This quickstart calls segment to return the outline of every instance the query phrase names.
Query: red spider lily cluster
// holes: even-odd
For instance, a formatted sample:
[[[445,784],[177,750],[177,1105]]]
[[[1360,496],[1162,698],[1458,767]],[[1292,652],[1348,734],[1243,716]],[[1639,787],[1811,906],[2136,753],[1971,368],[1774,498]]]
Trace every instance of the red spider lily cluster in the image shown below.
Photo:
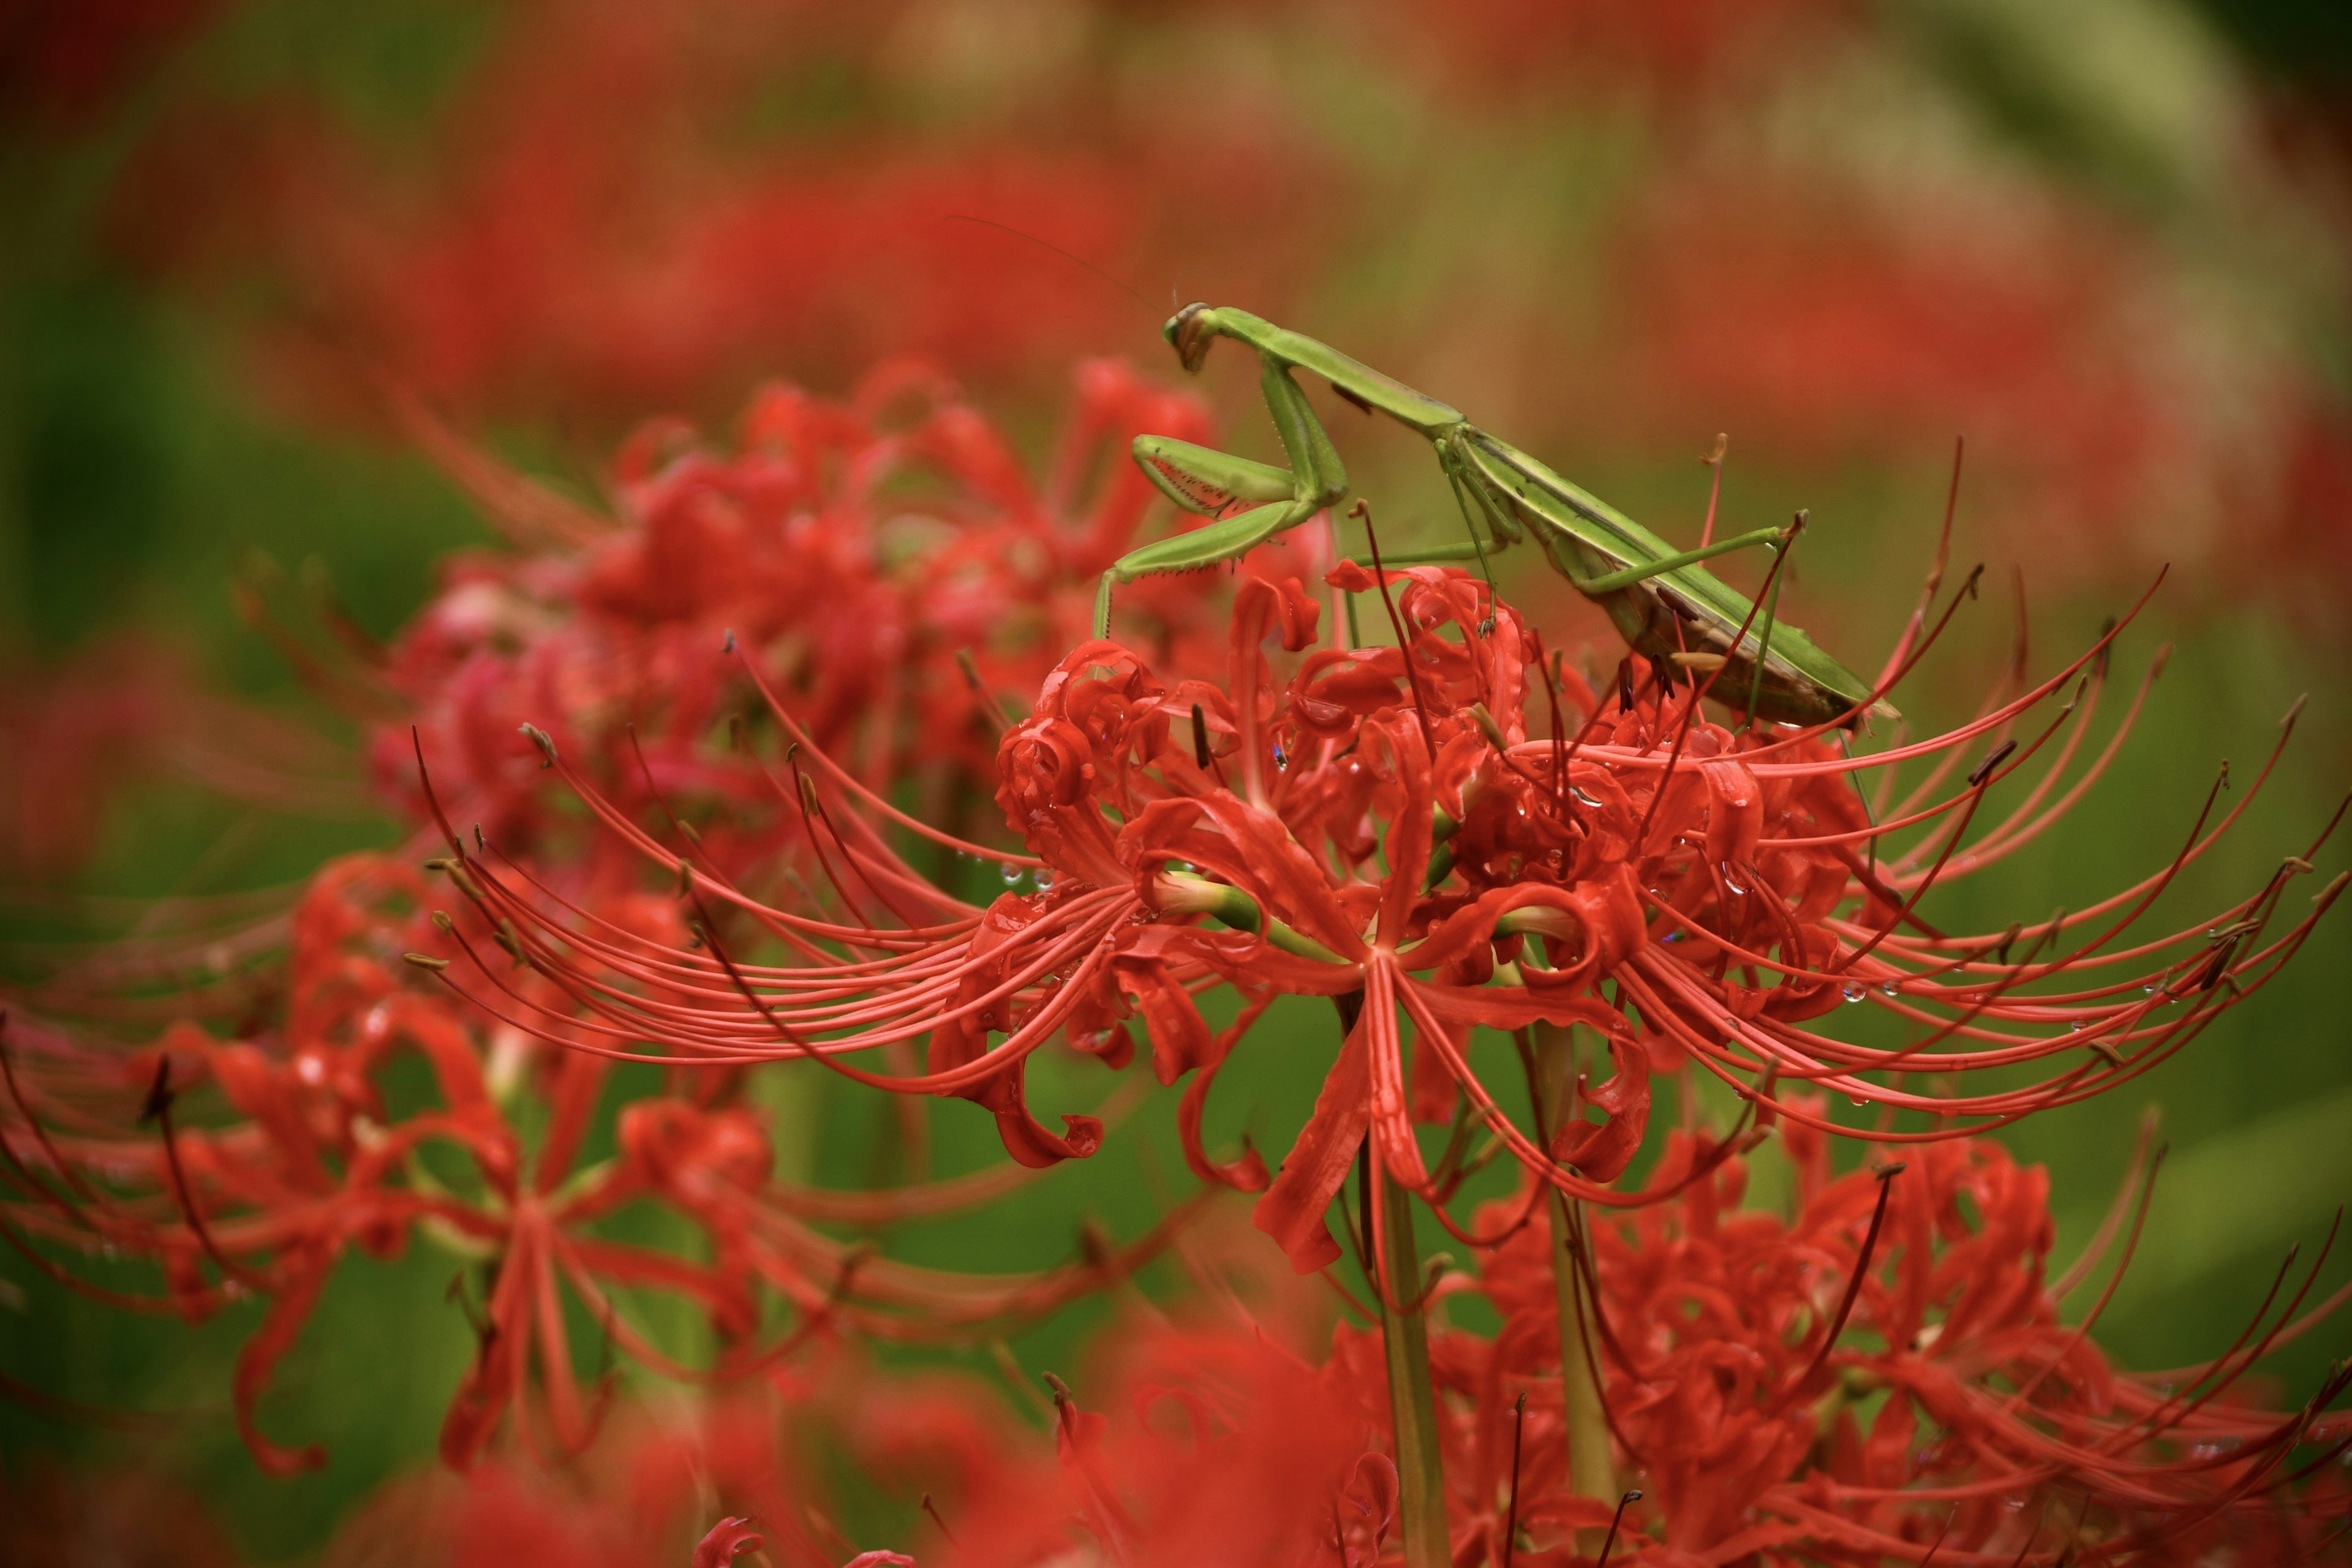
[[[675,420],[645,426],[622,447],[611,481],[619,520],[610,522],[508,472],[425,420],[418,427],[521,550],[458,559],[411,627],[383,657],[358,668],[305,660],[345,705],[383,716],[371,752],[379,784],[422,820],[411,731],[423,734],[448,808],[513,849],[535,847],[554,825],[536,756],[513,746],[518,723],[538,722],[633,810],[661,795],[725,803],[724,821],[707,849],[732,870],[760,865],[802,826],[798,797],[744,752],[709,746],[713,734],[749,717],[739,647],[801,714],[806,734],[879,789],[910,784],[929,816],[955,816],[971,785],[991,786],[1001,692],[1025,692],[1086,629],[1098,574],[1135,543],[1153,493],[1123,455],[1138,432],[1208,437],[1206,411],[1194,399],[1149,384],[1117,362],[1087,362],[1076,374],[1076,402],[1042,485],[1033,479],[1005,437],[933,367],[900,360],[870,374],[843,404],[779,384],[753,399],[731,451],[709,449]],[[1219,638],[1198,587],[1161,581],[1120,596],[1125,624],[1162,656],[1188,668],[1212,663]]]
[[[178,1016],[149,1043],[55,1020],[88,991],[34,993],[0,1040],[0,1237],[45,1274],[127,1309],[201,1317],[257,1297],[234,1403],[255,1458],[283,1473],[321,1458],[262,1427],[271,1377],[349,1255],[443,1248],[478,1346],[444,1422],[442,1458],[478,1477],[437,1521],[452,1561],[530,1531],[544,1468],[591,1452],[617,1386],[610,1357],[827,1432],[873,1476],[940,1500],[922,1561],[1380,1563],[1435,1535],[1455,1563],[2112,1560],[2309,1558],[2345,1522],[2336,1380],[2298,1410],[2263,1407],[2243,1384],[2254,1359],[2324,1318],[2306,1279],[2213,1363],[2156,1380],[2117,1373],[2057,1310],[2096,1258],[2051,1279],[2044,1183],[1972,1134],[2133,1081],[2276,973],[2346,884],[2287,910],[2334,825],[2237,900],[2179,930],[2142,930],[2158,901],[2263,788],[2210,795],[2147,877],[2039,923],[1948,931],[1928,896],[2047,834],[2115,762],[2148,688],[2103,732],[2115,629],[2044,680],[2011,669],[1965,724],[1922,739],[1750,723],[1719,659],[1626,658],[1603,679],[1573,671],[1486,582],[1457,569],[1330,563],[1319,528],[1266,550],[1223,609],[1217,576],[1160,580],[1122,595],[1119,639],[1084,637],[1095,579],[1144,523],[1150,489],[1117,456],[1133,433],[1205,435],[1200,408],[1096,364],[1045,486],[929,370],[893,366],[839,405],[780,388],[757,400],[728,454],[652,426],[624,450],[607,522],[418,426],[525,549],[460,562],[417,625],[381,658],[268,621],[318,684],[375,716],[377,777],[446,847],[433,861],[361,856],[322,870],[290,919],[285,963],[238,993],[132,996],[101,1021]],[[1255,1194],[1255,1244],[1381,1326],[1343,1330],[1328,1359],[1277,1352],[1253,1334],[1123,1330],[1109,1422],[1057,1385],[1049,1459],[986,1404],[881,1377],[824,1378],[813,1345],[971,1342],[1129,1278],[1209,1205],[1185,1199],[1144,1236],[1033,1276],[951,1276],[890,1260],[861,1232],[983,1201],[1102,1147],[1115,1108],[1037,1116],[1026,1065],[1051,1046],[1178,1085],[1183,1154],[1204,1188]],[[640,1514],[603,1531],[613,1560],[724,1563],[754,1548],[811,1564],[856,1553],[812,1508],[804,1460],[760,1443],[639,1430]],[[828,1071],[892,1093],[968,1099],[993,1120],[1009,1163],[968,1177],[844,1194],[783,1181],[761,1079]],[[1204,1117],[1216,1077],[1276,996],[1330,997],[1344,1035],[1307,1125],[1288,1151],[1211,1151]],[[1937,606],[1941,565],[1875,683],[1883,698],[1920,661],[1968,591]],[[1741,1207],[1747,1156],[1777,1134],[1797,1173],[1794,1213]],[[1412,1215],[1430,1215],[1484,1261],[1431,1282],[1412,1250]],[[1472,1171],[1507,1153],[1521,1191],[1465,1221],[1447,1208]],[[639,1321],[648,1293],[681,1303],[715,1348],[689,1361]],[[1904,1162],[1832,1178],[1832,1134],[1892,1146]],[[1412,1417],[1400,1346],[1427,1317],[1424,1417]],[[1715,1079],[1745,1107],[1735,1129],[1702,1129],[1699,1089]],[[955,854],[1000,864],[1010,889],[975,902]],[[1475,1294],[1504,1321],[1492,1341],[1444,1326]],[[623,1209],[661,1211],[672,1246],[617,1236]],[[68,1262],[77,1248],[140,1259],[149,1282]],[[1373,1306],[1339,1279],[1338,1203]],[[957,804],[989,789],[1021,853]],[[1511,1037],[1527,1088],[1501,1080],[1486,1031]],[[1662,1079],[1686,1124],[1654,1136]],[[1213,1026],[1202,994],[1230,988],[1233,1021]],[[1832,1116],[1835,1095],[1874,1108],[1869,1126]]]
[[[1664,1203],[1583,1224],[1571,1255],[1596,1287],[1596,1343],[1615,1451],[1639,1473],[1642,1490],[1622,1516],[1570,1489],[1552,1242],[1513,1199],[1481,1216],[1511,1229],[1477,1279],[1440,1288],[1486,1298],[1505,1320],[1493,1340],[1454,1331],[1435,1339],[1457,1561],[1499,1561],[1515,1523],[1544,1562],[1576,1529],[1615,1524],[1640,1542],[1625,1560],[1654,1563],[1897,1562],[2152,1561],[2302,1562],[2323,1550],[2347,1500],[2328,1466],[2352,1437],[2352,1424],[2323,1414],[2346,1380],[2331,1378],[2302,1410],[2266,1409],[2236,1386],[2258,1355],[2312,1330],[2348,1292],[2304,1311],[2316,1270],[2231,1347],[2213,1362],[2150,1378],[2114,1369],[2087,1337],[2113,1280],[2079,1326],[2060,1323],[2059,1303],[2089,1283],[2116,1237],[2137,1173],[2085,1255],[2053,1278],[2046,1177],[1983,1139],[1936,1142],[1892,1163],[1832,1178],[1824,1138],[1792,1124],[1784,1145],[1797,1174],[1793,1215],[1744,1204],[1748,1163],[1692,1132],[1674,1132],[1645,1186]],[[1372,1337],[1343,1329],[1337,1361],[1360,1368],[1359,1389],[1380,1393]],[[2318,1473],[2318,1489],[2271,1508]]]
[[[1296,583],[1246,582],[1236,603],[1228,682],[1162,681],[1124,646],[1084,644],[1046,679],[1034,710],[1003,739],[999,798],[1043,888],[970,910],[922,879],[859,814],[887,806],[846,772],[814,755],[809,795],[830,826],[832,912],[763,905],[726,880],[681,834],[664,840],[599,794],[541,732],[545,759],[622,838],[677,876],[687,901],[801,949],[812,962],[775,966],[730,956],[737,941],[707,923],[691,952],[572,912],[450,839],[467,895],[565,995],[562,1038],[612,1055],[676,1062],[810,1058],[899,1092],[959,1093],[993,1110],[1013,1156],[1031,1164],[1092,1152],[1092,1131],[1057,1137],[1030,1117],[1020,1091],[1025,1058],[1057,1035],[1119,1067],[1133,1051],[1126,1020],[1143,1017],[1161,1082],[1201,1072],[1188,1094],[1188,1155],[1202,1176],[1265,1193],[1258,1217],[1304,1269],[1338,1256],[1321,1216],[1365,1136],[1405,1188],[1438,1196],[1412,1126],[1465,1111],[1560,1192],[1605,1204],[1643,1137],[1653,1075],[1694,1065],[1767,1112],[1826,1130],[1832,1123],[1775,1086],[1817,1086],[1937,1125],[1858,1134],[1892,1142],[1936,1141],[2084,1098],[2147,1072],[2278,969],[2344,885],[2338,877],[2299,918],[2273,919],[2315,844],[2237,902],[2177,931],[2137,933],[2138,918],[2261,788],[2185,826],[2180,852],[2145,879],[2050,921],[1988,933],[1947,934],[1918,912],[1932,885],[1979,871],[2048,829],[2107,766],[2130,721],[2095,747],[2085,739],[2106,679],[2108,637],[2045,681],[1989,698],[1978,718],[1944,734],[1858,754],[1833,731],[1728,730],[1700,714],[1711,681],[1663,660],[1637,679],[1629,661],[1599,697],[1547,661],[1518,615],[1459,570],[1411,571],[1394,602],[1403,647],[1311,647],[1320,608]],[[1364,998],[1315,1117],[1271,1184],[1255,1158],[1219,1166],[1196,1142],[1199,1100],[1243,1027],[1212,1034],[1192,994],[1219,982],[1244,992]],[[1538,1138],[1510,1122],[1465,1054],[1472,1026],[1514,1032],[1539,1021],[1598,1030],[1614,1067],[1587,1103],[1602,1114]],[[448,979],[523,1031],[557,1037],[485,955],[474,950]],[[1895,1047],[1851,1044],[1821,1021],[1864,1001],[1903,1020],[1915,1037]],[[928,1071],[893,1079],[841,1058],[928,1037]],[[1262,646],[1276,630],[1296,668],[1277,682]],[[1926,601],[1887,679],[1916,658]],[[1370,591],[1374,575],[1343,564],[1334,584]],[[1965,1089],[1966,1076],[2000,1070],[2001,1088]],[[803,732],[770,689],[779,725]]]
[[[162,1262],[165,1292],[118,1303],[201,1317],[242,1296],[266,1297],[269,1311],[239,1363],[237,1413],[257,1457],[281,1471],[318,1462],[317,1450],[278,1447],[255,1426],[255,1406],[334,1268],[353,1247],[385,1257],[423,1234],[478,1271],[454,1296],[477,1324],[481,1356],[451,1407],[443,1454],[466,1464],[510,1412],[525,1446],[572,1450],[586,1440],[602,1394],[582,1386],[562,1305],[572,1300],[611,1351],[684,1377],[744,1376],[814,1334],[971,1340],[1092,1289],[1150,1255],[1160,1234],[1043,1277],[968,1279],[898,1266],[829,1232],[946,1212],[1008,1191],[1019,1171],[869,1195],[817,1193],[774,1181],[771,1134],[735,1071],[686,1073],[613,1110],[607,1063],[496,1029],[400,959],[512,935],[432,913],[414,865],[362,856],[321,871],[291,915],[246,932],[289,942],[283,964],[243,968],[240,985],[189,990],[186,977],[248,963],[214,931],[56,975],[30,999],[125,1025],[177,1017],[153,1046],[121,1049],[20,1011],[11,1026],[5,1129],[11,1238],[93,1247]],[[622,520],[607,521],[507,471],[419,416],[419,431],[523,550],[463,559],[404,637],[380,654],[330,619],[318,636],[247,588],[253,614],[320,690],[412,749],[429,736],[445,794],[579,907],[668,946],[686,939],[677,903],[636,889],[603,835],[567,834],[543,774],[510,755],[517,713],[542,717],[632,805],[678,798],[725,815],[700,851],[738,876],[819,876],[832,825],[754,753],[705,744],[747,688],[737,649],[809,710],[815,735],[883,784],[912,781],[942,813],[992,752],[999,689],[1029,687],[1084,626],[1099,571],[1131,542],[1151,492],[1119,456],[1139,429],[1208,436],[1201,407],[1105,362],[1080,368],[1077,408],[1044,487],[936,372],[905,362],[869,377],[846,405],[773,387],[747,414],[739,451],[709,453],[676,425],[648,427],[623,451],[614,484]],[[666,1291],[708,1317],[721,1352],[714,1365],[686,1369],[631,1325],[614,1291]],[[1200,584],[1159,584],[1121,597],[1123,617],[1181,664],[1210,610]],[[626,1205],[667,1207],[697,1241],[672,1253],[609,1241],[598,1226]],[[428,1061],[436,1092],[416,1105],[386,1086],[399,1058]],[[601,1117],[616,1114],[617,1157],[583,1165],[580,1150]],[[521,971],[537,1017],[562,1005],[560,990]],[[394,798],[418,799],[414,767],[387,779]]]
[[[349,350],[442,403],[471,410],[562,407],[599,416],[700,402],[780,365],[830,377],[904,352],[943,359],[970,374],[1042,374],[1136,328],[1136,307],[1113,286],[1073,288],[1070,265],[1029,242],[954,218],[1006,224],[1112,268],[1159,279],[1174,256],[1268,288],[1309,247],[1297,232],[1278,245],[1198,221],[1206,209],[1309,214],[1328,205],[1322,159],[1260,156],[1263,121],[1237,123],[1211,110],[1122,115],[1076,56],[1043,47],[1006,59],[902,6],[753,6],[708,0],[650,11],[604,0],[507,5],[472,67],[415,137],[434,146],[430,160],[396,160],[315,92],[182,94],[128,164],[114,196],[112,238],[137,266],[248,320],[279,376],[300,379],[307,406],[353,409]],[[874,109],[886,102],[961,104],[964,81],[994,68],[1058,88],[1026,132],[973,124],[950,140],[875,124],[827,125],[826,91]],[[277,307],[255,321],[249,296],[262,279]]]
[[[1447,260],[1449,289],[1494,285],[1496,252],[1523,254],[1534,277],[1601,264],[1625,304],[1597,324],[1547,288],[1483,321],[1415,303],[1411,326],[1344,322],[1377,363],[1474,363],[1523,445],[1616,430],[1657,452],[1693,445],[1690,412],[1824,467],[1861,450],[1895,464],[1956,427],[1989,436],[2007,542],[2051,576],[2125,579],[2160,557],[2246,593],[2324,598],[2340,587],[2352,448],[2322,354],[2281,346],[2333,342],[2325,279],[2341,272],[2342,226],[2324,204],[2342,170],[2254,136],[2258,104],[2229,103],[2186,168],[2177,148],[2146,148],[2172,208],[2150,222],[2145,188],[2087,201],[2068,181],[2028,176],[1965,93],[1938,98],[1929,37],[1828,2],[1377,5],[1334,38],[1317,7],[1064,5],[1025,48],[991,48],[956,5],[750,7],[718,0],[663,8],[537,0],[507,7],[488,42],[394,158],[324,94],[175,86],[113,191],[107,239],[133,264],[248,328],[305,414],[361,409],[351,353],[445,404],[472,411],[714,406],[777,363],[824,379],[903,351],[991,377],[1035,371],[1142,330],[1115,287],[988,223],[1007,225],[1141,284],[1213,276],[1214,294],[1284,318],[1335,261],[1331,234],[1382,228],[1535,125],[1579,138],[1637,117],[1656,132],[1645,179],[1598,166],[1599,184],[1643,194],[1606,208],[1564,257],[1551,230],[1489,231]],[[1333,51],[1387,97],[1422,104],[1421,163],[1348,158],[1354,128],[1273,77],[1184,64],[1233,57],[1236,35],[1267,56]],[[1791,100],[1837,103],[1820,118],[1859,143],[1887,136],[1955,142],[1928,180],[1885,181],[1791,111]],[[190,7],[158,5],[144,28],[47,22],[34,47],[78,58],[103,35],[173,32]],[[2248,226],[2260,273],[2176,243],[2180,230]],[[1917,81],[1919,119],[1856,79]],[[2224,214],[2207,188],[2225,182],[2253,196],[2249,213]],[[1990,27],[1984,47],[2033,49],[2032,28]],[[2252,100],[2256,89],[2219,71],[2200,97]],[[2281,552],[2324,566],[2297,586],[2275,568]],[[1466,200],[1499,205],[1503,188],[1462,186]],[[1783,127],[1757,155],[1756,121]],[[1139,69],[1166,90],[1125,90]]]
[[[495,1040],[439,987],[423,987],[403,952],[489,932],[438,930],[425,910],[422,873],[376,857],[358,857],[321,872],[295,914],[282,1025],[226,1040],[186,1022],[135,1053],[102,1050],[32,1019],[11,1019],[6,1042],[7,1109],[0,1131],[10,1182],[0,1232],[45,1271],[119,1307],[203,1318],[242,1298],[263,1297],[268,1310],[239,1357],[235,1391],[240,1430],[265,1468],[289,1473],[323,1461],[320,1449],[283,1447],[257,1426],[256,1407],[334,1269],[352,1248],[387,1258],[421,1238],[452,1255],[452,1303],[475,1324],[479,1355],[453,1398],[440,1445],[447,1463],[466,1467],[508,1415],[524,1449],[550,1454],[584,1447],[608,1389],[582,1387],[563,1303],[578,1302],[610,1351],[689,1383],[742,1377],[776,1363],[814,1335],[849,1334],[887,1342],[981,1338],[1122,1277],[1161,1245],[1165,1227],[1124,1248],[1096,1248],[1069,1267],[1032,1276],[960,1277],[895,1263],[819,1226],[868,1227],[982,1203],[1017,1184],[1017,1170],[863,1194],[822,1192],[776,1180],[770,1130],[734,1072],[686,1072],[618,1107],[614,1156],[583,1162],[581,1148],[608,1095],[608,1064],[589,1053],[533,1054],[518,1040]],[[625,1305],[640,1290],[679,1299],[709,1322],[720,1351],[709,1366],[685,1366],[634,1325]],[[143,1296],[80,1279],[28,1243],[43,1241],[150,1259],[161,1266],[163,1292]],[[644,1203],[669,1210],[692,1239],[665,1249],[609,1239],[597,1223]],[[430,1068],[431,1097],[411,1104],[391,1085],[403,1058]],[[667,902],[638,900],[639,919],[677,931]]]

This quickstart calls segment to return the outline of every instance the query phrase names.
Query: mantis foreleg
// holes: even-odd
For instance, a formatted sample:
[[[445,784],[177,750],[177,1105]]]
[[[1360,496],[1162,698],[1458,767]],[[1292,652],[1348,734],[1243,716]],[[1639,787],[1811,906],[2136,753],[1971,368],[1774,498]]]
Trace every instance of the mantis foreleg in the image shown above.
[[[1112,587],[1145,575],[1202,569],[1236,558],[1346,497],[1347,475],[1336,449],[1284,363],[1262,353],[1261,392],[1291,468],[1287,469],[1165,437],[1138,436],[1132,447],[1133,457],[1158,489],[1184,509],[1218,521],[1132,552],[1106,570],[1097,590],[1094,635],[1108,637]]]

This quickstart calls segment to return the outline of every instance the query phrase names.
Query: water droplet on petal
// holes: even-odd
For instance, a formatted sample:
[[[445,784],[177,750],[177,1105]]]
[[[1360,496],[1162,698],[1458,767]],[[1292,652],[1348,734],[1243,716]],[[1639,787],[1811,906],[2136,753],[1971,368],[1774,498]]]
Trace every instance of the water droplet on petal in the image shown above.
[[[1735,879],[1729,863],[1726,862],[1718,864],[1718,871],[1727,889],[1734,894],[1744,895],[1749,889]]]
[[[1889,997],[1895,997],[1900,994],[1900,987],[1897,982],[1890,980],[1884,983],[1881,987],[1883,994]]]
[[[1033,873],[1035,887],[1042,892],[1052,887],[1054,879],[1053,874],[1050,868],[1041,867]]]
[[[1287,753],[1279,740],[1273,742],[1272,750],[1274,763],[1278,771],[1286,771],[1288,760]]]
[[[2159,982],[2152,980],[2144,984],[2141,988],[2144,994],[2153,994],[2159,990]]]
[[[1863,1002],[1866,994],[1866,989],[1859,984],[1848,984],[1842,988],[1842,994],[1845,1002],[1851,1004]]]
[[[1004,884],[1011,886],[1018,883],[1024,874],[1021,868],[1008,861],[1000,865],[1000,875]]]
[[[1603,803],[1579,787],[1571,785],[1570,792],[1571,797],[1579,803],[1589,807],[1598,809],[1601,807]]]
[[[2086,1020],[2075,1019],[2070,1023],[2069,1029],[2071,1033],[2081,1033],[2086,1026]]]

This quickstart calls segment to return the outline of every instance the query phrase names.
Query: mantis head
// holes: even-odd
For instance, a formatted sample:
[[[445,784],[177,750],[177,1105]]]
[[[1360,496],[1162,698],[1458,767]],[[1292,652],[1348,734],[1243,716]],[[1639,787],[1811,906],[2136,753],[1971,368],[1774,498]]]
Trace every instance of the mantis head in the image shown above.
[[[1180,361],[1186,372],[1198,374],[1217,332],[1213,321],[1207,320],[1213,309],[1202,300],[1182,306],[1163,326],[1163,337],[1176,349]]]

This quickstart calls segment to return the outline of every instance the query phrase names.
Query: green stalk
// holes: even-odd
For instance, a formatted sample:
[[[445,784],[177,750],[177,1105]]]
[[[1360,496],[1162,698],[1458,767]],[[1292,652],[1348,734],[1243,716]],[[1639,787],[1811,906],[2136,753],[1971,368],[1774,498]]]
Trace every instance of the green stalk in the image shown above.
[[[1614,1505],[1620,1494],[1612,1459],[1611,1436],[1599,1376],[1601,1350],[1597,1327],[1598,1308],[1570,1247],[1583,1232],[1582,1207],[1554,1188],[1549,1215],[1561,1343],[1562,1380],[1571,1489],[1575,1495]],[[1543,1114],[1542,1129],[1549,1139],[1574,1112],[1579,1053],[1573,1029],[1538,1022],[1530,1028],[1537,1099]],[[1589,1556],[1601,1551],[1604,1531],[1591,1528],[1579,1532],[1578,1549]]]
[[[1381,1183],[1379,1206],[1380,1248],[1389,1259],[1391,1276],[1384,1289],[1373,1256],[1365,1259],[1374,1299],[1381,1316],[1399,1476],[1402,1541],[1407,1568],[1449,1568],[1450,1535],[1425,1317],[1422,1301],[1422,1270],[1412,1219],[1413,1194],[1397,1184],[1373,1152],[1368,1138],[1359,1156],[1359,1190],[1365,1242],[1372,1246],[1374,1221],[1371,1183]],[[1352,1030],[1362,1003],[1360,992],[1335,998],[1344,1034]]]

